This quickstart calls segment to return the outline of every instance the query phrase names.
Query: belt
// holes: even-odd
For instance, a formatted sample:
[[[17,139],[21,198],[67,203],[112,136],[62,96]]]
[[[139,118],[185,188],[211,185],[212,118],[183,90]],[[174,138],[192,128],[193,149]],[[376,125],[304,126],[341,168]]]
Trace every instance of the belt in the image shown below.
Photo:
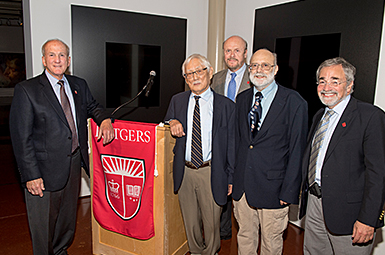
[[[310,193],[318,198],[321,198],[322,197],[321,188],[318,184],[319,183],[314,183],[309,189],[309,191]]]
[[[203,162],[201,166],[197,168],[192,164],[193,163],[189,161],[185,161],[185,165],[189,168],[193,169],[197,169],[209,166],[210,165],[210,161]]]

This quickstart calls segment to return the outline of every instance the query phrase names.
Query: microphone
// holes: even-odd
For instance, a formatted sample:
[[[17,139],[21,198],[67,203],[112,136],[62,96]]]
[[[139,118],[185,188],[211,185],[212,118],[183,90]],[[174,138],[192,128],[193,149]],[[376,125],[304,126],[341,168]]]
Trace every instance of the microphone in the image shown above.
[[[148,97],[149,95],[149,93],[153,84],[154,80],[153,82],[155,75],[156,77],[156,72],[152,70],[150,73],[150,76],[147,82],[145,96]]]

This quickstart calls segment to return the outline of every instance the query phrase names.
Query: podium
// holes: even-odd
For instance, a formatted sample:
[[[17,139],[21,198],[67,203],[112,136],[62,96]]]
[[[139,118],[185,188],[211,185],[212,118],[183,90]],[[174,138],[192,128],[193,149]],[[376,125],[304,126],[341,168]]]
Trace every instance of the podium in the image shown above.
[[[120,255],[183,255],[187,253],[188,249],[187,241],[181,213],[179,205],[178,197],[173,191],[173,179],[172,174],[173,154],[172,150],[175,143],[175,139],[171,137],[169,127],[162,127],[156,126],[156,164],[158,172],[158,177],[149,177],[154,179],[154,220],[155,236],[147,240],[141,240],[125,236],[102,228],[95,219],[92,211],[91,219],[92,223],[92,230],[93,254]],[[91,195],[93,188],[93,175],[92,154],[90,157]]]

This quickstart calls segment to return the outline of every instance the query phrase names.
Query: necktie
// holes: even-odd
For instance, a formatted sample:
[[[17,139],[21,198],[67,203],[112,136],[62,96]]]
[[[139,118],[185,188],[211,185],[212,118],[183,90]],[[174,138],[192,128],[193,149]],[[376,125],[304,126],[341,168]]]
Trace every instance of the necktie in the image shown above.
[[[311,150],[309,165],[308,179],[309,183],[309,187],[315,182],[316,168],[317,159],[319,154],[319,151],[322,145],[329,124],[330,118],[335,112],[333,110],[329,110],[321,121],[315,133],[312,145]]]
[[[70,105],[69,100],[65,92],[64,86],[64,82],[63,80],[59,80],[58,83],[60,86],[60,94],[61,104],[64,112],[72,134],[72,153],[78,146],[78,139],[75,125]]]
[[[235,78],[237,74],[235,73],[231,73],[231,79],[228,86],[228,90],[227,97],[233,101],[235,101],[236,89],[236,83]]]
[[[191,146],[191,161],[193,165],[197,168],[198,168],[202,165],[203,161],[202,150],[201,129],[200,118],[200,111],[199,100],[200,96],[194,96],[196,102],[194,110],[193,119],[192,139]]]
[[[260,103],[263,96],[261,92],[257,92],[255,95],[255,101],[253,106],[250,111],[250,130],[252,134],[253,138],[254,138],[256,134],[257,134],[260,127],[259,128],[259,123],[262,113],[262,107]]]

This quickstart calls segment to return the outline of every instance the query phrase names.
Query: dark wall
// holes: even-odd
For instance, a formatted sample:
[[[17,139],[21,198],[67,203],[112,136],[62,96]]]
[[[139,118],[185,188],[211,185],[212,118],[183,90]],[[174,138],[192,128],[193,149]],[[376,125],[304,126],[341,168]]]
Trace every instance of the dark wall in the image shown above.
[[[157,73],[153,87],[154,91],[159,94],[159,106],[153,107],[124,107],[115,114],[117,118],[136,121],[159,123],[165,115],[170,100],[173,95],[184,90],[184,80],[181,74],[181,66],[185,58],[186,46],[186,29],[187,19],[165,17],[161,16],[114,10],[71,5],[72,18],[72,62],[74,75],[76,75],[86,79],[96,100],[105,106],[106,104],[106,42],[160,46],[161,50],[160,69]],[[143,79],[147,80],[147,76]]]
[[[254,51],[259,48],[266,47],[275,52],[277,39],[321,35],[330,35],[335,34],[340,35],[339,48],[339,53],[325,54],[323,59],[318,62],[312,70],[305,70],[311,73],[312,78],[304,81],[297,80],[303,84],[294,85],[299,88],[306,86],[311,86],[310,92],[299,91],[305,99],[312,98],[306,93],[316,93],[315,75],[316,69],[322,61],[332,57],[341,56],[354,65],[357,69],[354,97],[367,102],[373,103],[376,83],[382,27],[383,22],[384,0],[373,0],[369,1],[355,0],[306,0],[255,10],[255,22],[253,47]],[[301,52],[306,52],[306,56],[301,56],[300,59],[312,58],[312,54],[321,57],[318,53],[326,50],[330,43],[326,38],[312,45],[306,44],[306,49]],[[280,54],[278,54],[278,65],[280,65]],[[280,79],[285,82],[285,77],[280,77]],[[286,79],[289,80],[293,78],[288,76]]]

